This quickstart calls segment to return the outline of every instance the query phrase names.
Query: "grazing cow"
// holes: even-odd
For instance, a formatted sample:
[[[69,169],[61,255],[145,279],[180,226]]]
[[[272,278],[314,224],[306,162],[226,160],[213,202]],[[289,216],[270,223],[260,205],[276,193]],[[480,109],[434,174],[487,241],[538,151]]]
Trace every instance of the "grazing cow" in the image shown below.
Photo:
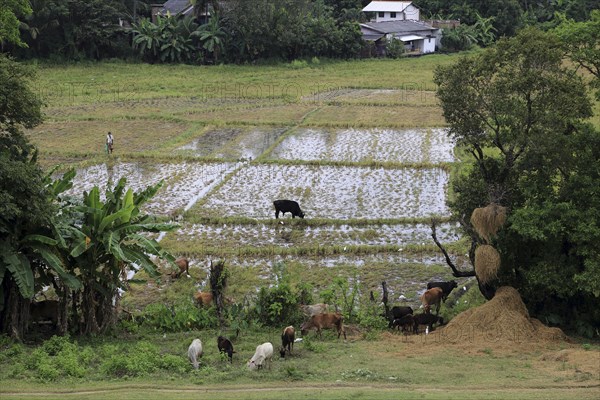
[[[231,364],[232,362],[232,356],[235,351],[233,350],[233,346],[230,340],[222,336],[219,336],[217,340],[218,348],[220,353],[226,353],[230,361]]]
[[[395,319],[399,319],[405,316],[406,315],[413,314],[413,310],[411,307],[407,306],[394,306],[389,312],[388,318],[389,322],[389,327],[391,328]]]
[[[55,328],[58,324],[59,308],[59,302],[55,300],[44,300],[37,302],[32,302],[30,305],[30,317],[31,321],[38,323],[42,322],[46,322],[50,321]]]
[[[306,335],[308,331],[312,329],[316,329],[318,335],[321,339],[322,335],[321,330],[324,329],[331,329],[335,328],[338,333],[338,340],[342,332],[346,341],[346,334],[345,330],[343,326],[343,316],[339,313],[321,313],[323,314],[312,315],[307,321],[303,323],[301,327],[301,331],[302,335]]]
[[[203,292],[199,290],[194,294],[194,298],[197,304],[200,305],[204,306],[208,306],[212,305],[213,300],[213,296],[212,293],[208,292]]]
[[[300,218],[304,218],[304,214],[300,208],[299,204],[295,201],[289,200],[276,200],[273,202],[275,209],[275,214],[276,218],[279,218],[279,213],[281,212],[283,217],[287,211],[292,214],[292,218],[295,218],[297,216]]]
[[[175,264],[177,265],[179,270],[177,271],[172,273],[171,275],[173,278],[177,278],[182,274],[185,272],[188,276],[189,274],[189,260],[184,257],[180,257],[175,260]]]
[[[429,282],[427,285],[427,289],[431,289],[435,287],[439,287],[443,290],[443,294],[442,301],[445,302],[448,296],[453,289],[457,287],[457,283],[454,279],[450,281],[446,282]]]
[[[271,369],[272,358],[273,354],[273,346],[269,341],[257,346],[255,353],[252,357],[247,363],[247,367],[252,370],[262,368],[268,361],[269,369]]]
[[[198,369],[199,367],[199,358],[202,357],[203,353],[203,349],[202,344],[200,339],[194,339],[188,349],[188,357],[190,361],[194,368],[194,369]]]
[[[438,315],[440,307],[441,300],[443,296],[443,289],[436,287],[431,289],[426,290],[421,297],[421,300],[424,307],[426,313],[430,313],[431,305],[436,305],[436,315]]]
[[[412,328],[413,330],[414,323],[414,319],[412,314],[408,314],[401,317],[402,318],[394,319],[392,322],[392,328],[398,328],[398,330],[402,329],[402,332],[408,333]]]
[[[329,308],[328,304],[322,303],[318,303],[320,304],[309,305],[305,305],[301,304],[300,307],[302,311],[305,315],[306,317],[310,317],[313,315],[324,313],[328,312],[328,308]]]
[[[289,355],[293,349],[293,344],[295,340],[295,330],[293,326],[287,326],[283,331],[281,338],[282,342],[282,346],[280,350],[280,355],[283,359],[285,357],[286,347]]]
[[[415,334],[418,334],[419,330],[418,329],[420,325],[428,325],[429,331],[433,331],[433,325],[439,322],[439,326],[444,325],[444,318],[436,316],[429,313],[424,313],[422,314],[418,314],[413,316],[414,323],[413,328]]]

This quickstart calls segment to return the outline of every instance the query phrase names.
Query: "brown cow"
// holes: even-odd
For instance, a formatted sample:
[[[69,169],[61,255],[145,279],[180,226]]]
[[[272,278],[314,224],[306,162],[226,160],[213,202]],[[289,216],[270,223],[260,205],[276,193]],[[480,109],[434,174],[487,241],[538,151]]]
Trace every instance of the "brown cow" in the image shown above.
[[[213,297],[212,293],[208,292],[203,292],[199,290],[194,294],[194,298],[198,305],[206,306],[210,306],[211,305],[213,301]]]
[[[179,267],[179,271],[174,272],[171,274],[172,278],[177,278],[182,274],[185,272],[188,276],[189,274],[189,260],[184,257],[180,257],[175,260],[175,264]]]
[[[303,323],[301,327],[301,331],[302,335],[306,335],[308,331],[315,328],[320,338],[322,337],[321,330],[324,329],[331,329],[336,328],[338,335],[338,340],[342,332],[346,341],[346,334],[345,330],[343,326],[343,316],[339,313],[321,313],[323,314],[312,315],[307,321]]]
[[[280,349],[280,357],[285,358],[286,348],[290,355],[293,348],[293,344],[295,340],[295,330],[293,326],[287,326],[283,331],[281,338],[282,342],[282,346]]]
[[[426,313],[430,313],[431,305],[436,305],[436,315],[439,315],[440,304],[443,297],[443,291],[440,287],[435,287],[425,291],[421,296],[421,300],[424,307]]]

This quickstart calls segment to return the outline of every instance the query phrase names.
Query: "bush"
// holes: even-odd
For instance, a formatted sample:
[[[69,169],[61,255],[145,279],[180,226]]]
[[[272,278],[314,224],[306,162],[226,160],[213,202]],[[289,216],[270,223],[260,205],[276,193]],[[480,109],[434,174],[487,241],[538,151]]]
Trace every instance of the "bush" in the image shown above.
[[[162,331],[174,332],[217,327],[218,321],[214,307],[206,308],[202,308],[198,307],[189,300],[185,299],[169,307],[161,303],[156,303],[148,305],[141,316],[143,325]]]
[[[109,356],[105,358],[100,368],[103,373],[109,376],[117,377],[130,376],[141,376],[149,374],[157,370],[163,363],[157,347],[146,341],[139,341],[137,344],[125,351],[122,349],[117,349],[113,346]],[[173,363],[170,359],[166,362]]]
[[[396,59],[401,57],[404,53],[405,52],[405,48],[404,44],[401,40],[397,39],[391,39],[386,42],[386,57]]]
[[[86,365],[92,361],[93,357],[93,353],[90,348],[86,348],[82,353],[76,344],[71,342],[68,337],[53,336],[40,347],[32,351],[31,355],[26,360],[25,364],[26,368],[37,374],[38,378],[44,381],[54,381],[61,377],[83,377],[86,373]]]
[[[295,324],[300,323],[302,319],[302,315],[298,306],[299,302],[298,295],[292,289],[288,283],[280,283],[279,285],[269,288],[261,288],[258,294],[258,298],[254,310],[254,312],[261,323],[266,325],[279,327],[286,324]]]

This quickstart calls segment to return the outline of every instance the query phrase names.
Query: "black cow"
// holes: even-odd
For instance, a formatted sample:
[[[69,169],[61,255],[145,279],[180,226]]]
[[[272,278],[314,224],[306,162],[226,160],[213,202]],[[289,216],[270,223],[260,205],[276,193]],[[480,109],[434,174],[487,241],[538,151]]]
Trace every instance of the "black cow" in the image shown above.
[[[453,280],[452,281],[444,282],[429,282],[427,285],[427,289],[429,289],[437,287],[441,288],[443,292],[442,298],[443,302],[445,302],[448,296],[453,289],[457,287],[457,282]]]
[[[225,353],[226,353],[230,361],[231,364],[232,361],[232,356],[235,351],[233,350],[233,346],[230,340],[222,336],[219,336],[217,340],[218,348],[220,352]]]
[[[413,310],[411,307],[405,306],[394,306],[389,312],[388,318],[389,322],[389,327],[392,328],[393,326],[393,321],[397,319],[400,319],[406,315],[413,314]]]
[[[445,324],[443,318],[429,313],[424,313],[422,314],[418,314],[413,316],[414,325],[413,329],[415,334],[418,334],[418,329],[419,325],[428,325],[429,331],[433,331],[433,325],[438,322],[440,326]]]
[[[296,201],[288,200],[274,200],[273,204],[275,208],[275,215],[278,219],[280,211],[284,216],[286,212],[290,212],[292,214],[292,218],[295,218],[297,216],[300,218],[304,218],[304,214],[299,205]]]
[[[398,328],[398,330],[402,329],[402,332],[408,333],[414,325],[414,318],[412,314],[408,314],[398,319],[394,319],[392,322],[392,328]]]

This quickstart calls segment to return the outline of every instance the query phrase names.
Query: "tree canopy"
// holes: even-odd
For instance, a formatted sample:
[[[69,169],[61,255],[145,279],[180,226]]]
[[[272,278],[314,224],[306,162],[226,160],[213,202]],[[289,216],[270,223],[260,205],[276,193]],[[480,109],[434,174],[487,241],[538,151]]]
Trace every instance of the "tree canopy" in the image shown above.
[[[436,69],[435,80],[444,115],[450,127],[449,133],[471,157],[470,167],[451,183],[455,196],[451,204],[453,212],[472,236],[474,231],[467,221],[475,208],[492,203],[500,204],[509,210],[507,223],[493,243],[502,256],[502,265],[496,286],[510,285],[519,289],[531,311],[549,321],[565,325],[572,320],[566,317],[575,308],[589,327],[594,301],[600,294],[599,255],[591,244],[600,234],[600,219],[596,218],[600,209],[592,188],[600,187],[598,148],[599,132],[584,121],[593,114],[585,83],[578,74],[562,65],[564,52],[561,42],[555,35],[528,28],[513,38],[500,40],[496,45],[472,57],[464,57],[452,65]]]
[[[21,39],[19,29],[20,23],[19,18],[23,18],[32,13],[32,10],[28,0],[0,0],[0,43],[5,41],[11,43],[21,46],[25,45]]]

